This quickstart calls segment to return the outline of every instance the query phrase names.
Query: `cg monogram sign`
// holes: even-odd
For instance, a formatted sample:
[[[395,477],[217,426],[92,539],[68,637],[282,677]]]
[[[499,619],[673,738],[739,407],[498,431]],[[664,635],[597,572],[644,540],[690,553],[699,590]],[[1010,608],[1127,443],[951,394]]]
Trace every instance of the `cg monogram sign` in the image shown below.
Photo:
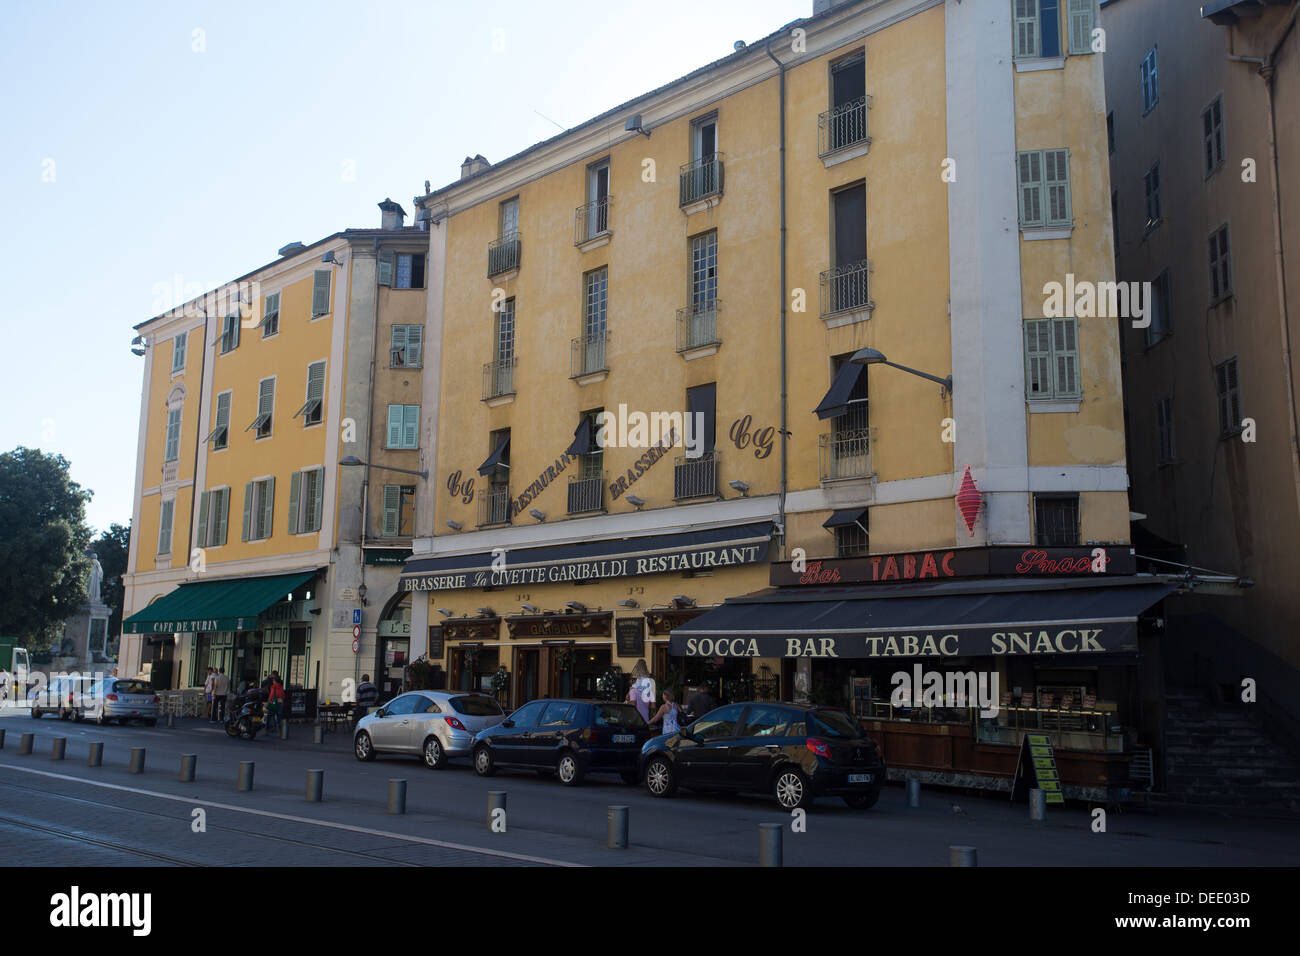
[[[774,446],[775,429],[772,425],[756,429],[751,433],[752,418],[748,413],[731,424],[729,432],[730,439],[738,449],[743,450],[752,444],[754,456],[759,459],[764,459],[771,454]]]
[[[472,503],[474,496],[474,481],[473,477],[463,478],[461,470],[457,470],[448,475],[447,486],[450,496],[454,498],[459,496],[464,504]]]

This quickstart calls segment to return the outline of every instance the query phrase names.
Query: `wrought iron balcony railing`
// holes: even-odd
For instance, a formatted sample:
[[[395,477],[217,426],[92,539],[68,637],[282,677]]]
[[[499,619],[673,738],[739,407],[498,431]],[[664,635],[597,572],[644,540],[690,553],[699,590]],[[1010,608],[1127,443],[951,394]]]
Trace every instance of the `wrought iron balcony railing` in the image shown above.
[[[492,485],[481,494],[479,504],[478,525],[482,527],[507,524],[511,523],[509,490],[507,485]]]
[[[705,346],[720,344],[717,325],[717,314],[721,307],[720,301],[715,299],[698,305],[677,310],[676,350],[678,353]]]
[[[603,510],[603,495],[604,481],[602,476],[597,475],[589,477],[571,477],[568,486],[568,492],[567,513],[572,515]]]
[[[580,245],[596,238],[610,233],[610,205],[612,197],[607,196],[578,207],[575,211],[575,245]]]
[[[489,243],[488,252],[488,267],[487,276],[491,278],[518,269],[521,256],[521,236],[516,232],[500,238]]]
[[[861,260],[820,273],[820,310],[823,317],[870,307],[869,283],[870,265],[868,260]]]
[[[576,378],[607,370],[606,347],[609,334],[605,329],[597,332],[571,340],[571,371],[570,378]]]
[[[701,158],[680,167],[680,182],[679,205],[686,206],[715,195],[722,196],[724,188],[724,156],[720,152]]]
[[[705,497],[717,498],[718,492],[718,452],[712,451],[695,458],[679,456],[674,461],[674,498],[678,500]]]
[[[517,362],[517,357],[513,357],[507,360],[485,363],[483,367],[483,401],[514,394],[514,373]]]
[[[867,129],[867,115],[869,98],[864,96],[820,114],[818,118],[819,138],[819,157],[824,157],[836,151],[861,143],[869,143],[870,139]]]
[[[819,457],[821,480],[829,480],[869,477],[872,473],[871,460],[871,429],[867,427],[819,435]]]

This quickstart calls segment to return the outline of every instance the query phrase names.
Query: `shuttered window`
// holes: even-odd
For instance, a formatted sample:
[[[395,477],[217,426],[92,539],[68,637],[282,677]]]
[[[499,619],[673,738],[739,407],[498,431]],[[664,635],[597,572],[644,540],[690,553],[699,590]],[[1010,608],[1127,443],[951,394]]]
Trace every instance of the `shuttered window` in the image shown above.
[[[398,254],[396,258],[396,272],[393,287],[401,289],[423,289],[425,285],[425,256],[421,254]]]
[[[1038,57],[1038,7],[1037,0],[1014,0],[1015,57]]]
[[[1236,434],[1240,429],[1242,418],[1238,376],[1238,365],[1237,358],[1233,357],[1216,366],[1215,371],[1220,437],[1226,437]]]
[[[1157,47],[1153,46],[1142,62],[1140,69],[1144,114],[1150,111],[1158,103],[1159,97],[1157,62]]]
[[[188,333],[181,333],[173,338],[173,355],[172,372],[183,372],[185,367],[186,355],[186,349]]]
[[[385,537],[410,536],[412,532],[412,521],[414,513],[415,486],[385,485],[383,489],[383,505],[381,535]]]
[[[275,379],[263,379],[259,383],[258,415],[246,430],[254,430],[258,439],[271,435],[274,401]]]
[[[390,250],[386,250],[380,253],[378,260],[378,269],[377,284],[383,286],[392,286],[393,282],[395,267],[395,254]]]
[[[1146,217],[1146,226],[1148,230],[1155,227],[1161,221],[1160,174],[1159,164],[1157,161],[1144,176],[1144,190]]]
[[[232,392],[227,391],[218,394],[214,427],[204,441],[213,443],[213,451],[227,448],[229,440],[229,427]]]
[[[1175,461],[1172,401],[1172,396],[1165,396],[1156,403],[1156,412],[1158,447],[1158,464],[1167,464]]]
[[[1096,25],[1096,0],[1068,0],[1068,33],[1069,41],[1068,50],[1070,54],[1088,54],[1092,52],[1092,33]]]
[[[171,550],[174,504],[173,500],[161,501],[160,510],[158,549],[158,554],[170,554]]]
[[[264,302],[264,315],[261,323],[264,337],[269,337],[278,333],[278,323],[280,307],[280,293],[266,295]]]
[[[319,424],[323,419],[323,402],[325,371],[325,360],[308,365],[306,402],[295,413],[294,417],[303,416],[305,426]]]
[[[331,274],[330,270],[315,270],[313,277],[312,314],[313,319],[330,313],[330,296]]]
[[[1212,304],[1232,294],[1232,281],[1228,229],[1226,225],[1221,227],[1209,237],[1208,245],[1209,255],[1210,281]]]
[[[220,345],[220,352],[224,354],[234,350],[239,344],[240,318],[238,312],[224,317]]]
[[[289,508],[287,520],[289,534],[299,534],[320,531],[322,510],[324,471],[321,467],[294,473],[291,477]]]
[[[1072,226],[1072,213],[1069,180],[1069,149],[1051,149],[1017,153],[1016,166],[1020,221],[1022,227],[1047,226]]]
[[[165,451],[165,462],[178,461],[181,426],[182,407],[175,407],[168,410]]]
[[[418,368],[422,366],[422,345],[424,328],[420,325],[393,325],[391,334],[390,355],[390,368]]]
[[[226,538],[230,488],[219,488],[204,492],[200,499],[196,540],[196,546],[203,548],[217,547],[226,544]]]
[[[245,486],[242,537],[243,541],[262,540],[271,537],[273,528],[274,476],[261,480],[247,482]]]
[[[418,447],[419,405],[388,405],[387,447],[395,449],[414,449]]]
[[[1025,332],[1026,395],[1029,400],[1071,399],[1080,397],[1079,367],[1076,320],[1072,318],[1026,320]]]
[[[1222,101],[1220,96],[1202,113],[1205,156],[1205,175],[1209,177],[1224,161],[1224,139],[1222,113]]]

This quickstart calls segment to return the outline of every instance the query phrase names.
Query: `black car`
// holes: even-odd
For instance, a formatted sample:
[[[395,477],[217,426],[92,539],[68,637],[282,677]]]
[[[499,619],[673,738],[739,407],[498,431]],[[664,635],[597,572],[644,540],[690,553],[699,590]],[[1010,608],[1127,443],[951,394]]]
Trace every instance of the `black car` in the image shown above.
[[[547,775],[554,773],[564,785],[577,785],[587,773],[619,773],[626,784],[638,783],[638,760],[642,747],[651,735],[648,725],[634,706],[627,703],[568,699],[546,699],[526,703],[498,725],[484,729],[476,735],[472,753],[475,771],[482,776],[492,775],[500,768],[533,769]]]
[[[771,793],[783,809],[807,808],[817,796],[839,795],[851,807],[864,810],[876,804],[887,770],[875,743],[866,736],[858,720],[845,711],[834,708],[786,703],[753,702],[732,704],[711,711],[677,733],[651,739],[643,748],[641,759],[642,775],[652,796],[671,797],[679,786],[700,790]]]

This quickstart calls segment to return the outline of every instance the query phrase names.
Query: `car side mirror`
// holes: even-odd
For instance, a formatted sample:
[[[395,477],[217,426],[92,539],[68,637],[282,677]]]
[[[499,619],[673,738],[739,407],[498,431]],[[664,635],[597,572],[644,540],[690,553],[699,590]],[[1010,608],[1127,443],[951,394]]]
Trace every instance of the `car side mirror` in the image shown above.
[[[515,726],[515,722],[508,718],[502,721],[501,726],[508,728]]]
[[[376,711],[376,717],[381,718],[387,716],[387,710],[381,708]]]

